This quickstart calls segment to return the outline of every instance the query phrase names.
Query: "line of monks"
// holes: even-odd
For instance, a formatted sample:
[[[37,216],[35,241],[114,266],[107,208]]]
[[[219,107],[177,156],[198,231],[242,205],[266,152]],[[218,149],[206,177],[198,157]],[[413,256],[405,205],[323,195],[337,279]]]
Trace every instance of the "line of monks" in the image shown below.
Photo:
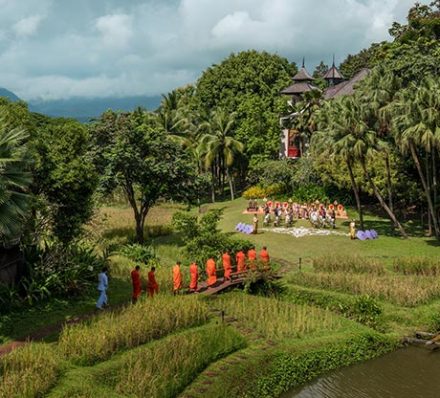
[[[246,254],[241,250],[237,252],[235,257],[236,267],[236,274],[244,273],[248,270],[257,270],[257,254],[255,247],[251,247]],[[132,301],[134,304],[140,296],[142,291],[141,284],[140,266],[136,266],[131,274],[133,288]],[[181,262],[178,260],[172,269],[173,281],[173,290],[174,294],[178,294],[182,290],[183,286],[182,279]],[[206,263],[207,287],[212,287],[217,284],[217,270],[214,258],[209,258]],[[232,257],[227,249],[222,255],[222,262],[224,273],[224,281],[231,280],[233,273]],[[198,290],[199,274],[199,270],[196,262],[191,262],[189,269],[190,277],[189,292],[194,292]],[[155,278],[155,267],[152,267],[148,274],[147,291],[150,298],[159,292],[159,286]],[[265,270],[270,269],[270,257],[265,245],[259,253],[259,259]]]

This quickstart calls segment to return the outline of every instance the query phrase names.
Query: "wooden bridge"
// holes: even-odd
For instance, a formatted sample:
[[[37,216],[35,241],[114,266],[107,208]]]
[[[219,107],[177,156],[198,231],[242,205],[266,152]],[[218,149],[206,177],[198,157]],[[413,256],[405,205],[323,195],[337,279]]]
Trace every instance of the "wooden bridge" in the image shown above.
[[[224,277],[217,278],[217,282],[212,286],[208,286],[206,280],[198,285],[198,289],[194,292],[202,294],[209,295],[216,294],[231,287],[236,286],[243,285],[246,279],[247,271],[243,272],[236,272],[231,274],[231,279],[225,281]]]

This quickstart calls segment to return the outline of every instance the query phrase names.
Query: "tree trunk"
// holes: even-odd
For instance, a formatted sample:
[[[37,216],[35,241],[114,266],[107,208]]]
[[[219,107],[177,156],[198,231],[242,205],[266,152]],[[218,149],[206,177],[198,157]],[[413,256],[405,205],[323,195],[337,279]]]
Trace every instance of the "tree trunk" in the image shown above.
[[[138,218],[136,218],[136,242],[140,244],[143,244],[144,242],[144,232],[143,223],[140,217]]]
[[[388,199],[388,204],[392,212],[393,211],[394,213],[393,202],[392,181],[391,176],[391,172],[389,156],[387,153],[385,156],[385,161],[387,177],[387,181]]]
[[[351,184],[355,197],[357,208],[359,214],[360,224],[360,229],[364,231],[364,224],[362,208],[360,198],[359,190],[356,182],[354,176],[352,168],[351,163],[350,161],[346,160],[347,167],[349,172]]]
[[[233,200],[235,199],[234,194],[234,189],[233,184],[232,177],[229,172],[229,169],[226,165],[226,174],[229,184],[230,190],[231,200]]]
[[[403,227],[397,219],[394,213],[389,207],[384,200],[378,189],[368,172],[364,160],[362,160],[361,163],[362,168],[364,172],[366,178],[370,185],[373,190],[374,193],[382,207],[386,212],[394,224],[399,230],[401,234],[404,238],[408,237]]]
[[[409,147],[414,161],[420,177],[427,201],[429,213],[433,221],[435,234],[438,239],[440,235],[439,232],[439,228],[436,216],[435,211],[428,187],[423,172],[414,144],[410,141]]]
[[[128,200],[132,208],[134,214],[135,222],[135,228],[136,240],[139,244],[144,242],[144,236],[143,225],[144,219],[143,221],[141,213],[143,212],[138,209],[136,201],[133,187],[129,184],[124,186],[124,190],[126,194]]]
[[[438,205],[438,193],[437,172],[437,161],[436,163],[437,152],[435,148],[434,147],[432,154],[432,184],[433,198],[433,202],[434,212],[437,219],[437,223],[439,221],[438,214],[437,203]]]
[[[430,171],[429,168],[428,153],[426,153],[425,160],[425,172],[427,187],[429,194],[430,197],[432,197],[431,190]],[[428,236],[431,237],[433,236],[432,225],[432,215],[431,217],[429,213],[428,215]]]

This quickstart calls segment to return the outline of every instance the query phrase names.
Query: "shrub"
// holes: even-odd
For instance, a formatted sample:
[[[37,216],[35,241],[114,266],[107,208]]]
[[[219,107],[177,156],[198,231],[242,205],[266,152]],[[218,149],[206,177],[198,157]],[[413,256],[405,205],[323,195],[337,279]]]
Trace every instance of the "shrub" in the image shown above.
[[[263,266],[264,265],[260,264],[259,270],[252,272],[248,273],[246,277],[244,291],[249,294],[263,296],[272,297],[279,296],[285,293],[286,289],[283,283],[277,278],[275,273],[271,270],[263,270]]]
[[[266,189],[260,186],[253,186],[246,189],[241,196],[248,200],[253,199],[262,199],[266,197],[267,197]]]
[[[119,393],[128,396],[159,398],[175,397],[209,364],[232,352],[245,346],[245,340],[240,334],[230,327],[210,325],[199,329],[172,336],[128,355],[117,372],[114,389]],[[104,379],[108,380],[105,374]]]
[[[313,259],[313,267],[316,271],[335,272],[341,271],[351,273],[371,273],[377,275],[383,275],[385,272],[385,267],[381,263],[374,259],[347,254],[349,255],[330,255],[319,257]]]
[[[52,349],[48,345],[40,343],[28,343],[24,347],[16,349],[10,353],[0,358],[0,397],[17,397],[30,398],[44,395],[56,381],[60,368],[58,358]]]
[[[394,260],[393,267],[394,271],[407,275],[416,274],[416,275],[433,276],[440,276],[440,259],[427,257],[401,257]]]
[[[153,248],[150,246],[148,246],[135,243],[133,244],[128,244],[122,247],[119,253],[136,262],[148,264],[152,260],[156,258]]]
[[[33,305],[37,302],[53,296],[70,296],[79,295],[96,283],[96,276],[100,269],[107,264],[107,259],[96,254],[94,248],[83,243],[73,243],[67,246],[56,244],[46,244],[41,247],[27,247],[25,254],[27,265],[29,269],[29,275],[21,280],[21,286],[24,293],[22,300],[29,305]]]
[[[375,299],[367,295],[363,295],[356,298],[353,308],[353,319],[356,321],[372,327],[376,326],[378,317],[382,314],[382,309]]]
[[[205,322],[208,318],[208,312],[206,306],[195,296],[183,297],[172,297],[159,295],[152,299],[141,301],[135,306],[127,308],[122,313],[106,313],[87,324],[69,325],[64,328],[59,339],[59,350],[66,357],[77,363],[90,364],[107,359],[120,349],[135,347],[183,328],[199,325]]]
[[[330,200],[328,196],[324,187],[319,185],[315,185],[311,184],[312,185],[306,185],[300,186],[293,191],[292,198],[293,200],[300,203],[309,203],[313,202],[317,200],[323,203],[329,202]]]
[[[218,228],[218,223],[221,219],[222,209],[215,209],[208,212],[199,219],[184,212],[177,212],[173,218],[173,224],[178,232],[180,232],[185,243],[185,251],[187,255],[192,261],[196,261],[202,267],[209,257],[219,260],[222,252],[229,249],[233,254],[241,250],[246,250],[253,246],[251,242],[239,239],[234,239],[223,233]]]

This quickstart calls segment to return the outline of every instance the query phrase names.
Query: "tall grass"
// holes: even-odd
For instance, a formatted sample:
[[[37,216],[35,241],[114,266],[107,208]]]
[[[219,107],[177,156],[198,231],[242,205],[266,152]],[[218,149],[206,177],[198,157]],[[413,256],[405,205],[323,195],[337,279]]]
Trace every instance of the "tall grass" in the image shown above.
[[[24,398],[42,396],[56,382],[60,366],[60,362],[53,349],[46,344],[38,343],[30,343],[0,358],[0,397],[5,398]]]
[[[326,311],[311,306],[291,304],[274,298],[269,298],[239,294],[235,294],[222,297],[216,300],[216,307],[221,308],[226,314],[237,318],[239,322],[252,329],[260,333],[269,339],[278,339],[298,337],[321,330],[333,330],[341,328],[341,322],[340,318]]]
[[[383,275],[384,276],[371,275],[367,277],[364,275],[339,272],[328,273],[326,272],[320,272],[314,273],[308,272],[295,274],[290,280],[290,282],[306,286],[335,290],[347,293],[358,294],[367,294],[380,299],[386,300],[398,305],[407,306],[414,306],[425,303],[437,297],[440,297],[440,280],[429,277],[419,276]]]
[[[427,276],[440,276],[440,258],[425,257],[419,256],[417,257],[402,257],[395,259],[393,263],[393,267],[394,271],[407,275],[413,274]]]
[[[59,348],[64,357],[81,364],[90,364],[107,359],[120,349],[132,348],[180,329],[200,325],[208,319],[208,311],[206,306],[195,296],[177,297],[159,295],[152,299],[142,301],[118,314],[112,313],[106,313],[89,323],[83,324],[66,326],[62,332],[59,341]]]
[[[314,258],[313,261],[313,267],[316,271],[335,272],[342,271],[340,272],[361,273],[368,273],[378,275],[383,275],[385,272],[385,266],[376,259],[354,255],[330,255]]]
[[[224,356],[245,346],[244,338],[233,329],[226,326],[217,326],[211,325],[197,330],[187,332],[169,337],[150,346],[130,353],[123,362],[118,370],[115,381],[115,391],[126,396],[158,398],[165,398],[177,396],[206,366]],[[110,379],[107,375],[103,375],[104,382]]]

